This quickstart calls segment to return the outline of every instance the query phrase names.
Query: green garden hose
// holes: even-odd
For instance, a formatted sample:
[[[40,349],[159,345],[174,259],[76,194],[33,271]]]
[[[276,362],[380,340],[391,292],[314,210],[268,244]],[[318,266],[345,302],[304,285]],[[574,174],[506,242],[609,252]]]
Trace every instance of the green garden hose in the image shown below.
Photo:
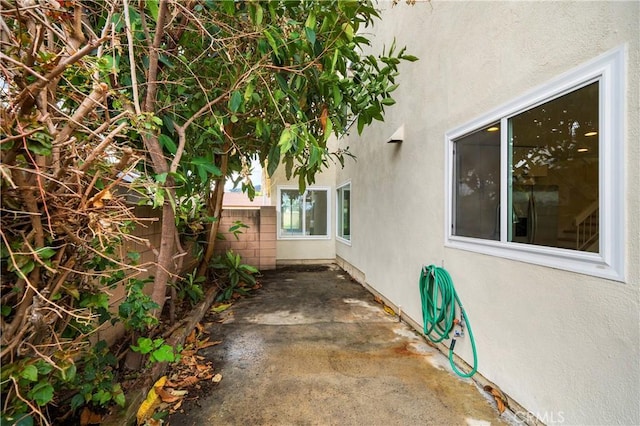
[[[456,339],[454,335],[449,348],[449,360],[453,371],[461,377],[468,378],[474,375],[477,370],[477,353],[473,333],[465,311],[456,292],[449,274],[445,269],[432,265],[423,268],[419,282],[422,306],[424,334],[433,342],[438,343],[448,338],[457,322],[462,327],[467,326],[473,354],[473,369],[468,373],[464,373],[456,367],[453,356]],[[456,303],[459,308],[461,318],[459,321],[455,319]]]

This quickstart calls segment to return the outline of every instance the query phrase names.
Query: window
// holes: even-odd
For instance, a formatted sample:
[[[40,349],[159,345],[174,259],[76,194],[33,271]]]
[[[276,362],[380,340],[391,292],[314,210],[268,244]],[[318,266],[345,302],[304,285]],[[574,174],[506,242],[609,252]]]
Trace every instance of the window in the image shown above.
[[[278,188],[279,204],[279,238],[329,238],[329,208],[328,189],[324,188],[312,188],[308,189],[301,195],[297,189],[291,188]]]
[[[351,184],[347,183],[337,188],[337,201],[336,205],[337,215],[337,225],[336,229],[338,240],[345,242],[349,242],[351,238],[350,237],[350,196]]]
[[[624,233],[622,225],[624,215],[623,194],[623,105],[624,57],[622,49],[618,49],[471,123],[447,134],[450,175],[446,245],[619,280],[623,280]]]

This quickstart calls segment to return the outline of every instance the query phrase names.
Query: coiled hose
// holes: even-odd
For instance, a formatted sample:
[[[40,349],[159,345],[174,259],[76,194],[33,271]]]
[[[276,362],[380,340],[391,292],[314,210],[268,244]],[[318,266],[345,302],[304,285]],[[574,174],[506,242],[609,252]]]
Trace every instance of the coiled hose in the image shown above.
[[[459,322],[461,326],[466,322],[473,354],[473,369],[468,373],[464,373],[456,367],[453,356],[456,339],[454,335],[449,348],[449,360],[453,371],[461,377],[468,378],[474,375],[477,370],[477,353],[473,333],[465,311],[455,290],[451,277],[445,269],[432,265],[423,268],[419,282],[422,306],[423,320],[423,332],[432,342],[437,343],[449,338],[449,336],[457,322],[455,318],[457,304],[459,308],[461,318]]]

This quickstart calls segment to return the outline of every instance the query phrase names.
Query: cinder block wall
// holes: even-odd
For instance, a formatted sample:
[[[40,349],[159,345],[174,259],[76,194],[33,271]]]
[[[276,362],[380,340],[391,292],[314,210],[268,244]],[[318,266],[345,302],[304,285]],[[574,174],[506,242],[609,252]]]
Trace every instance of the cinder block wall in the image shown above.
[[[276,265],[276,213],[275,206],[261,206],[260,208],[246,209],[229,209],[223,211],[219,231],[224,236],[224,240],[217,240],[215,254],[222,254],[230,249],[242,256],[243,263],[251,265],[263,270],[275,269]],[[228,229],[235,225],[235,221],[240,221],[250,228],[241,228],[242,233],[238,234],[238,238]]]
[[[228,248],[241,255],[244,263],[256,267],[261,270],[276,269],[276,211],[274,206],[264,206],[257,209],[244,209],[224,210],[219,231],[226,239],[216,241],[216,254],[224,254]],[[140,254],[139,265],[141,270],[135,278],[142,279],[152,276],[155,271],[155,257],[154,250],[158,250],[160,243],[161,229],[160,212],[144,206],[135,208],[135,216],[142,218],[141,223],[131,234],[143,240],[128,241],[121,247],[121,258],[126,258],[127,251],[135,251]],[[105,323],[101,329],[96,333],[97,340],[104,340],[112,344],[125,333],[123,326],[119,323],[114,326]],[[119,304],[126,298],[125,282],[111,291],[110,304],[110,309],[113,313],[117,314]],[[250,228],[243,228],[237,238],[228,230],[237,221],[241,221]],[[191,262],[192,258],[188,254],[183,261],[183,268]],[[150,294],[153,284],[149,283],[145,288],[145,293]]]
[[[154,250],[158,249],[160,244],[161,230],[160,211],[154,210],[149,206],[139,206],[134,209],[135,216],[141,219],[140,223],[131,234],[135,237],[139,237],[142,240],[128,240],[120,247],[120,258],[126,259],[127,252],[137,252],[140,254],[139,263],[140,272],[134,277],[140,279],[144,279],[153,275],[155,270],[155,257]],[[118,322],[114,327],[108,322],[103,324],[101,329],[96,334],[97,340],[104,340],[110,345],[124,334],[124,328],[122,324]],[[126,298],[126,287],[124,282],[111,290],[109,306],[112,313],[117,315],[119,305]],[[150,283],[145,286],[145,293],[151,294],[152,288],[152,284]]]

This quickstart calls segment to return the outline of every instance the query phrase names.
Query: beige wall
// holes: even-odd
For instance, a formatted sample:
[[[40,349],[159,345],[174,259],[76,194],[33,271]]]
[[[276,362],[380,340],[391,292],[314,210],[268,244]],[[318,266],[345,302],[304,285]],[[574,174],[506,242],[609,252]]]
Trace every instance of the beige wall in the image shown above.
[[[353,130],[345,142],[359,159],[336,171],[336,183],[351,180],[352,246],[336,243],[336,253],[360,273],[371,287],[397,306],[416,323],[422,323],[418,280],[421,266],[434,263],[449,270],[473,326],[479,355],[479,372],[532,413],[550,424],[561,420],[566,424],[640,424],[640,214],[640,120],[640,2],[451,2],[434,0],[409,6],[403,2],[392,8],[390,2],[381,2],[383,20],[375,26],[380,43],[390,44],[394,37],[421,61],[401,65],[400,87],[393,95],[398,102],[385,115],[385,123],[375,123],[359,138]],[[620,45],[627,44],[625,119],[625,171],[624,194],[627,242],[625,255],[626,277],[621,282],[445,247],[445,133]],[[387,145],[386,140],[404,122],[405,143]],[[471,364],[472,358],[468,341],[461,340],[455,351]]]
[[[314,262],[327,262],[335,260],[335,166],[316,176],[316,182],[308,188],[319,187],[328,188],[329,216],[329,239],[288,239],[278,238],[276,246],[276,260],[279,265],[294,263]],[[280,166],[270,181],[271,204],[278,210],[278,186],[284,186],[298,188],[298,183],[297,177],[288,181],[285,174],[284,167]],[[336,140],[329,139],[328,145],[330,149],[336,146]],[[347,158],[346,163],[353,160]]]

